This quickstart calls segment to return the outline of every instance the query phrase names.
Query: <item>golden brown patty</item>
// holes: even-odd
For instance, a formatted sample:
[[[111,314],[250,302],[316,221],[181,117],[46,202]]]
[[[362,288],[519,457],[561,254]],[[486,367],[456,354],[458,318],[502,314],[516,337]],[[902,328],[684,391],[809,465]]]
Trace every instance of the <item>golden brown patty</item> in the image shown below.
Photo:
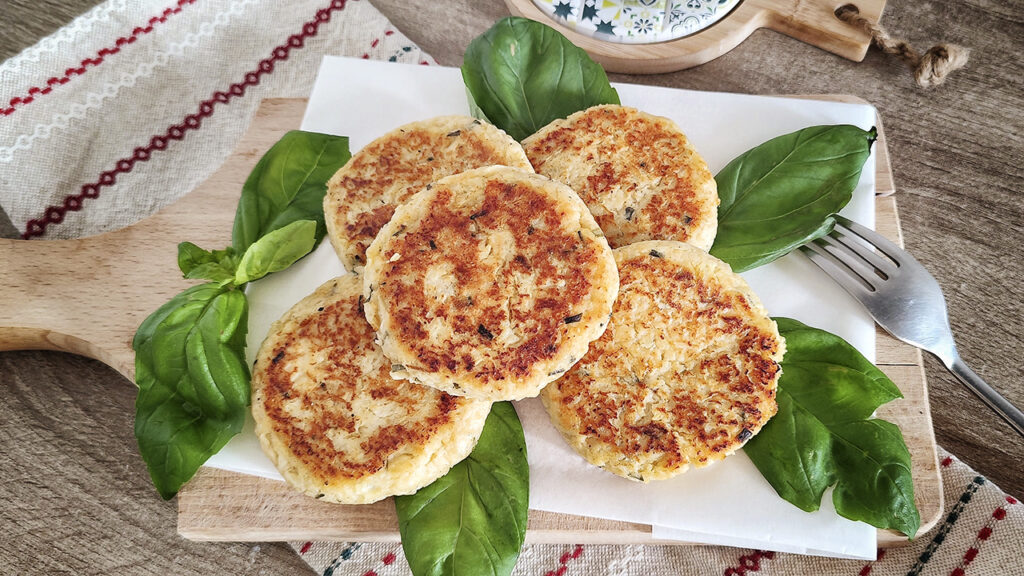
[[[460,116],[444,116],[405,125],[373,141],[357,153],[329,181],[324,206],[328,235],[343,264],[350,270],[365,264],[365,251],[381,227],[391,218],[396,206],[403,203],[427,184],[443,177],[477,167],[499,164],[533,171],[520,145],[498,128],[470,117]]]
[[[360,303],[361,279],[352,274],[327,282],[296,305],[274,324],[260,349],[253,373],[252,410],[262,448],[291,486],[309,495],[329,501],[353,504],[374,502],[391,495],[411,493],[437,479],[472,451],[490,408],[490,402],[454,397],[431,388],[392,379],[389,375],[390,363],[374,342],[374,335],[363,316]]]
[[[376,329],[383,351],[397,365],[392,374],[452,393],[490,400],[507,400],[533,396],[583,356],[589,343],[603,332],[617,292],[618,278],[612,254],[597,224],[579,197],[564,185],[535,174],[500,166],[467,171],[438,181],[401,206],[368,250],[364,287],[366,317]]]
[[[653,240],[614,250],[620,274],[620,291],[608,330],[569,373],[543,390],[540,396],[553,422],[571,446],[592,463],[621,476],[642,481],[667,478],[685,471],[690,464],[701,468],[732,453],[759,431],[776,410],[775,393],[785,344],[774,323],[745,282],[724,263],[688,244]]]
[[[621,106],[605,105],[590,108],[553,122],[522,142],[527,154],[537,172],[567,184],[579,193],[608,237],[609,244],[614,248],[646,240],[675,240],[690,243],[707,251],[713,243],[717,229],[717,186],[706,164],[673,121]]]

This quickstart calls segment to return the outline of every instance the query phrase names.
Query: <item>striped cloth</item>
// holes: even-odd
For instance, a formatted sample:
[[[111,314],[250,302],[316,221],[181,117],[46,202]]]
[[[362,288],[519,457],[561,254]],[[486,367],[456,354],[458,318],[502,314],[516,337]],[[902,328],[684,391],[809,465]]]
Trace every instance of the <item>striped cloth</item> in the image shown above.
[[[879,550],[877,561],[845,560],[722,547],[575,545],[529,545],[525,547],[514,572],[516,576],[681,576],[685,575],[764,576],[776,575],[867,576],[965,576],[974,575],[1005,576],[1024,575],[1024,505],[1001,491],[966,465],[940,448],[940,465],[945,491],[945,517],[931,531],[904,547]],[[324,576],[403,576],[411,574],[399,544],[319,542],[290,542],[315,572]]]
[[[263,97],[308,97],[321,55],[332,54],[430,65],[435,64],[365,0],[109,0],[0,66],[0,205],[21,237],[70,238],[101,233],[131,224],[180,198],[213,173],[232,151]],[[718,547],[532,545],[525,547],[515,573],[530,576],[613,574],[657,575],[708,574],[964,575],[969,574],[1024,575],[1024,507],[948,454],[941,453],[947,516],[936,528],[907,547],[880,551],[877,562],[848,561]],[[388,576],[409,573],[398,544],[295,542],[292,546],[317,574],[331,575]]]

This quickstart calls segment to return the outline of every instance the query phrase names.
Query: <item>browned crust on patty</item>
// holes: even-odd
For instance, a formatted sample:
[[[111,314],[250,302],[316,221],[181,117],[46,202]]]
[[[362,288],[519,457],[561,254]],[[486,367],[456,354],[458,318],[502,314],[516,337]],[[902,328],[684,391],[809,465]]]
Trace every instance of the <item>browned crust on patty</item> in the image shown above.
[[[443,116],[405,125],[373,141],[357,153],[330,180],[324,202],[324,209],[329,236],[342,261],[349,270],[365,265],[365,251],[379,230],[393,215],[395,208],[432,181],[476,167],[500,164],[533,170],[521,147],[516,141],[494,126],[466,116]]]
[[[367,319],[376,326],[384,352],[402,368],[393,373],[453,393],[494,400],[530,397],[583,356],[587,344],[603,331],[617,288],[617,277],[610,249],[583,203],[568,187],[531,173],[494,166],[443,179],[402,207],[369,249],[366,273]]]
[[[471,450],[489,409],[489,403],[451,396],[433,389],[389,377],[390,364],[374,341],[374,333],[363,317],[360,300],[361,278],[349,275],[326,283],[294,307],[274,325],[259,352],[253,374],[253,413],[261,443],[284,477],[303,492],[335,502],[360,503],[411,491],[436,479]]]
[[[620,293],[607,331],[571,371],[541,392],[542,399],[554,423],[572,447],[591,462],[624,477],[645,481],[673,476],[692,466],[702,467],[737,450],[776,413],[775,393],[785,344],[773,322],[744,281],[725,264],[695,248],[674,242],[644,242],[615,250],[620,276]]]
[[[593,107],[552,123],[522,142],[527,155],[538,173],[566,183],[581,195],[614,248],[646,240],[674,240],[691,243],[705,250],[711,249],[717,229],[717,186],[706,164],[674,122],[627,107],[611,105]]]

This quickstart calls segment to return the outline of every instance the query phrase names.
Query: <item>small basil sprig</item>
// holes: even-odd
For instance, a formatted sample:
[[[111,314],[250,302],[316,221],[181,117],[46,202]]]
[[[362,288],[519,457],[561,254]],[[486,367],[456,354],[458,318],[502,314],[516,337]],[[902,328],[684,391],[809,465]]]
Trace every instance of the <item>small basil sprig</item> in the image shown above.
[[[716,177],[721,202],[718,212],[718,233],[710,253],[731,265],[734,271],[741,272],[769,263],[805,243],[828,234],[835,224],[832,216],[849,203],[878,132],[873,128],[868,131],[849,125],[827,125],[807,128],[772,139],[746,152],[729,163]]]
[[[848,343],[837,336],[786,318],[776,318],[780,333],[786,340],[787,349],[777,392],[778,412],[745,447],[744,451],[781,497],[805,511],[817,510],[826,489],[834,484],[833,502],[839,515],[885,529],[895,529],[912,538],[920,525],[920,516],[915,504],[909,452],[898,426],[871,416],[880,405],[903,396],[895,384]]]
[[[135,432],[140,451],[157,490],[166,499],[172,498],[204,462],[241,430],[250,398],[250,373],[244,359],[248,306],[242,287],[249,282],[287,267],[310,251],[323,235],[322,203],[328,178],[349,160],[347,138],[295,131],[288,133],[263,156],[243,187],[234,226],[232,247],[208,251],[186,241],[178,245],[178,265],[185,278],[210,280],[179,293],[147,318],[138,329],[133,340],[137,386]]]
[[[579,48],[551,27],[525,18],[509,17],[498,21],[487,31],[473,40],[465,51],[462,75],[469,94],[473,110],[517,140],[524,139],[552,121],[595,105],[620,103],[618,94],[610,84],[604,69]]]
[[[413,494],[395,498],[402,546],[414,576],[447,576],[457,574],[485,574],[497,576],[512,574],[525,537],[528,508],[529,474],[523,430],[514,408],[506,401],[493,405],[477,445],[468,457],[456,465],[444,476]]]

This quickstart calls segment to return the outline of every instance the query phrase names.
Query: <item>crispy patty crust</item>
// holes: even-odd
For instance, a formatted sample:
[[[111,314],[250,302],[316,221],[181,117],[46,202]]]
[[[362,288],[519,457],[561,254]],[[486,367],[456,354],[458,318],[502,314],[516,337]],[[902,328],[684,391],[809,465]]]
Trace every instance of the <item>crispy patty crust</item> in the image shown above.
[[[609,244],[614,248],[646,240],[675,240],[690,243],[706,251],[713,245],[717,229],[717,209],[719,202],[716,183],[705,162],[673,121],[623,106],[603,105],[590,108],[553,122],[522,142],[527,154],[537,172],[567,184],[579,193],[608,237]]]
[[[357,153],[329,181],[324,207],[328,236],[343,263],[350,271],[365,264],[365,251],[379,230],[392,216],[396,207],[406,201],[427,184],[443,177],[478,167],[500,164],[533,171],[520,144],[493,125],[465,116],[444,116],[405,125],[373,141]]]
[[[736,451],[777,412],[775,395],[785,343],[776,326],[746,282],[721,261],[692,246],[678,242],[647,241],[614,250],[620,274],[620,291],[608,330],[569,373],[543,390],[541,397],[551,419],[568,443],[590,462],[623,477],[643,481],[667,478],[685,471],[691,465],[701,468]]]
[[[605,329],[619,285],[613,255],[599,227],[579,197],[565,185],[536,174],[502,166],[493,166],[444,178],[420,192],[398,210],[368,249],[364,281],[365,313],[386,355],[394,362],[393,377],[413,380],[454,394],[489,400],[508,400],[536,396],[540,389],[570,368]]]
[[[327,501],[351,504],[370,503],[392,495],[412,493],[437,479],[472,451],[490,409],[489,402],[451,396],[434,389],[389,377],[391,364],[374,342],[374,333],[366,322],[361,309],[361,279],[351,274],[329,281],[301,301],[273,325],[258,354],[253,373],[252,410],[261,446],[289,484],[306,494]]]

